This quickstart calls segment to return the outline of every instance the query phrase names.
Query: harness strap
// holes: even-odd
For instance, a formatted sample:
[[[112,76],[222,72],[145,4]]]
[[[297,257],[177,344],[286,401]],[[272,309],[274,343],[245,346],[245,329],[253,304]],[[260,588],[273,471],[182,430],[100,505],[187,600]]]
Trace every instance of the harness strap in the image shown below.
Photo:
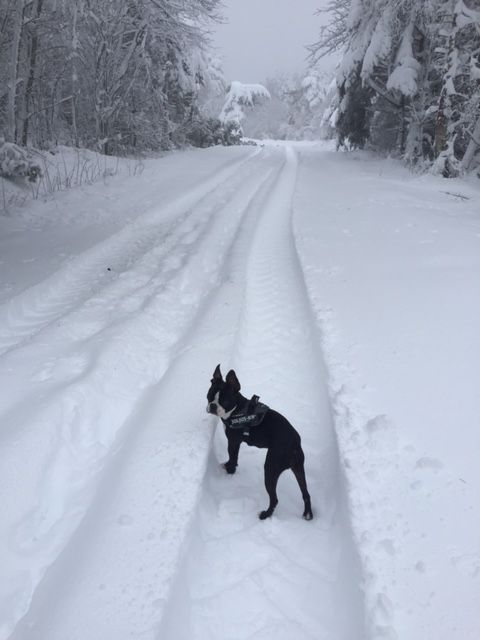
[[[251,427],[260,426],[269,408],[267,405],[259,402],[259,396],[254,395],[249,401],[247,401],[243,408],[234,412],[230,417],[222,420],[226,427],[237,430],[243,429],[243,435],[248,436]]]

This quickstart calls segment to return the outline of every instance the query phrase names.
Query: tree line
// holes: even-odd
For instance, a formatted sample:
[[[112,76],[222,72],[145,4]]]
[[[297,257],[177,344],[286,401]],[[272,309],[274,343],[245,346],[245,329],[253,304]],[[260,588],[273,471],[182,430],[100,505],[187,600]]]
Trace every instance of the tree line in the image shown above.
[[[336,128],[339,144],[396,153],[411,163],[425,161],[432,164],[438,172],[449,178],[479,164],[480,138],[480,0],[331,0],[327,8],[331,21],[322,31],[320,40],[310,48],[313,61],[340,48],[344,53],[337,72]]]
[[[218,71],[209,56],[208,27],[220,19],[218,0],[0,0],[0,130],[8,142],[45,148],[55,143],[98,149],[105,153],[119,153],[179,146],[191,135],[195,136],[195,129],[202,118],[199,112],[199,95],[209,83],[219,82]]]

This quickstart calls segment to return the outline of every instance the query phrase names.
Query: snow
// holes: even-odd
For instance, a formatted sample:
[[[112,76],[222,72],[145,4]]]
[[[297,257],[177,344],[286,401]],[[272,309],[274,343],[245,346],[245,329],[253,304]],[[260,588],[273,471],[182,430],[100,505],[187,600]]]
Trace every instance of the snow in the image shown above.
[[[412,49],[413,23],[406,29],[396,57],[396,66],[390,75],[387,82],[387,90],[396,89],[406,96],[414,96],[418,89],[417,84],[418,75],[421,67],[415,58]]]
[[[478,393],[480,244],[479,187],[472,182],[414,175],[395,163],[360,153],[336,153],[326,145],[268,143],[260,147],[217,148],[182,152],[144,161],[140,172],[121,165],[117,174],[12,208],[0,220],[0,368],[3,390],[0,406],[1,527],[0,638],[14,640],[136,638],[188,639],[306,638],[354,640],[449,638],[479,638],[480,545]],[[261,522],[256,515],[267,502],[263,482],[263,451],[242,447],[237,474],[228,477],[218,464],[227,458],[223,429],[205,411],[205,395],[216,363],[235,368],[246,396],[254,393],[289,417],[301,433],[315,520],[303,522],[301,497],[292,475],[281,476],[278,507],[272,520]]]
[[[385,59],[386,59],[392,48],[392,31],[393,27],[394,13],[392,9],[386,8],[380,17],[373,31],[371,39],[369,44],[365,51],[361,73],[363,78],[368,78],[372,73],[375,66]]]

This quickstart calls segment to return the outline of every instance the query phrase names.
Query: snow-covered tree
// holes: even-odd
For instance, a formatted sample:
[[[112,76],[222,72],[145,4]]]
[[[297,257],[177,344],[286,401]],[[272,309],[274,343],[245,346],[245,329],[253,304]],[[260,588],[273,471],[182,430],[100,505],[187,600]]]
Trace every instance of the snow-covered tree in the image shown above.
[[[243,131],[247,137],[260,139],[280,139],[285,138],[285,129],[288,125],[289,111],[286,95],[291,87],[290,79],[284,75],[280,75],[273,78],[266,79],[262,84],[269,91],[270,99],[263,101],[253,109],[249,109],[244,112],[245,117],[242,122]]]
[[[245,84],[238,81],[233,81],[230,85],[227,94],[226,99],[219,117],[220,121],[225,124],[228,124],[236,128],[240,134],[242,131],[242,122],[245,117],[245,109],[252,109],[257,105],[271,98],[269,91],[262,84]]]
[[[435,113],[435,143],[436,169],[445,176],[455,175],[460,168],[459,161],[465,154],[468,143],[469,130],[473,129],[480,104],[480,5],[475,12],[462,0],[446,0],[440,3],[437,19],[439,28],[436,34],[436,66],[440,73],[439,94],[434,105]]]
[[[328,22],[320,27],[320,37],[317,42],[308,46],[311,59],[315,62],[325,56],[330,55],[344,48],[348,41],[348,36],[347,21],[350,8],[351,0],[329,0],[326,7],[317,11],[318,15],[328,14]]]
[[[327,133],[323,121],[326,96],[332,76],[315,65],[311,65],[304,74],[280,74],[274,77],[266,79],[262,84],[266,87],[270,95],[270,100],[264,101],[252,110],[247,110],[242,125],[246,136],[256,138],[293,139],[315,139],[326,137]]]
[[[337,76],[339,103],[337,129],[340,144],[371,147],[397,153],[413,163],[422,158],[432,161],[437,170],[446,176],[455,175],[459,169],[472,166],[479,147],[476,135],[480,94],[480,4],[475,0],[351,0],[346,15],[346,4],[340,0],[332,0],[329,10],[334,11],[332,32],[337,35],[321,40],[311,50],[319,56],[333,46],[345,44]]]

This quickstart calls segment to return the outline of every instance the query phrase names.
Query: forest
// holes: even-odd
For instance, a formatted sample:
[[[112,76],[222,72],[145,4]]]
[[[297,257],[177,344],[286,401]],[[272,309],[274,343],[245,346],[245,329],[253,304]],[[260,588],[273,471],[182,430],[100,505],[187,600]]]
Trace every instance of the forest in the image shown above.
[[[220,0],[27,0],[0,0],[0,134],[7,143],[42,149],[61,144],[98,150],[106,154],[125,154],[181,147],[187,145],[205,146],[238,142],[217,119],[228,87],[210,41],[209,30],[222,19]],[[309,45],[308,66],[302,78],[265,80],[273,99],[246,123],[251,137],[336,138],[340,148],[365,148],[402,158],[406,162],[450,177],[477,168],[480,145],[480,0],[330,0],[319,12],[328,18],[317,42]],[[322,59],[335,54],[339,61],[333,78],[319,70]],[[217,105],[216,113],[204,107],[207,103]]]
[[[344,52],[337,72],[336,119],[336,132],[339,144],[393,153],[412,163],[425,162],[447,178],[474,167],[480,144],[480,1],[473,0],[331,0],[327,9],[332,19],[311,51],[314,61],[340,48]]]
[[[220,19],[217,0],[56,0],[0,0],[0,127],[7,141],[43,148],[59,143],[96,149],[108,154],[181,146],[187,142],[198,117],[198,96],[202,89],[211,90],[218,79],[209,54],[207,31],[209,25]]]

